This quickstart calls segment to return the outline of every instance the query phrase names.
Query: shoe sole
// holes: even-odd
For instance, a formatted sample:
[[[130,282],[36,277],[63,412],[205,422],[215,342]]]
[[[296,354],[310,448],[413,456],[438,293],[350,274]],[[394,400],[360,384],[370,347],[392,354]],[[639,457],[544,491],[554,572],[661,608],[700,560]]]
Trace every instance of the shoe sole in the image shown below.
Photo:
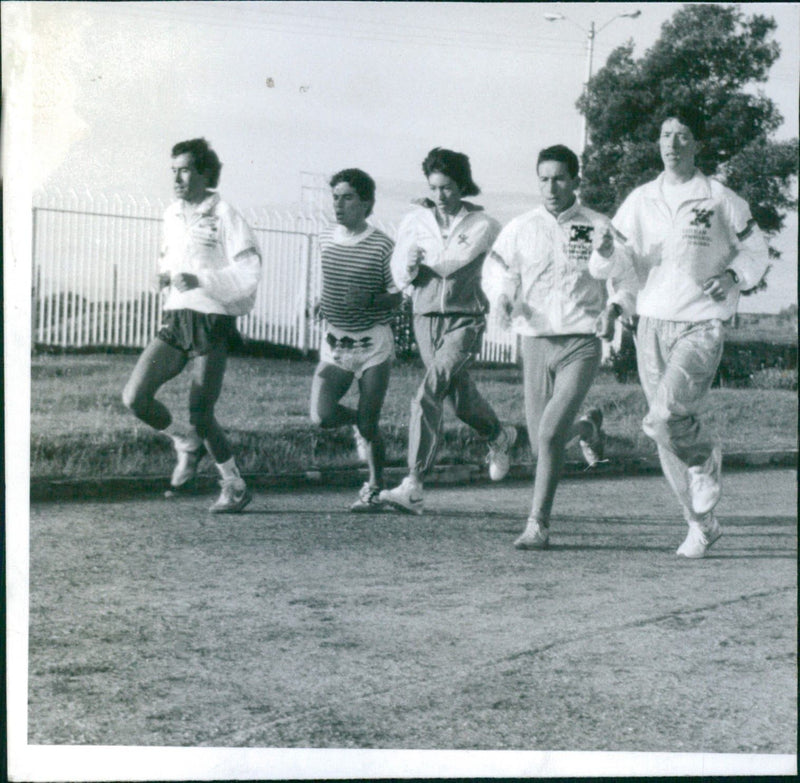
[[[520,543],[514,542],[514,548],[521,550],[545,550],[550,548],[549,540],[541,544],[536,544]]]
[[[351,506],[348,510],[352,513],[359,513],[363,514],[372,513],[386,513],[387,509],[383,503],[379,505],[361,506]]]
[[[186,497],[199,494],[198,483],[197,485],[196,477],[178,486],[171,485],[164,493],[164,497],[167,499],[172,499],[182,497]]]
[[[720,529],[716,535],[716,536],[710,539],[709,540],[702,554],[698,555],[688,555],[678,551],[676,553],[677,556],[682,557],[686,559],[703,559],[710,548],[714,543],[720,539],[724,532]]]
[[[207,455],[207,450],[204,444],[198,450],[191,452],[187,452],[196,460],[190,477],[179,485],[171,485],[171,489],[175,490],[176,489],[184,486],[195,479],[202,459]],[[174,470],[173,475],[174,477]]]
[[[213,507],[209,508],[209,512],[213,514],[234,513],[239,513],[252,501],[253,495],[248,491],[236,505],[228,508],[217,508]]]
[[[516,443],[519,437],[519,432],[516,427],[513,427],[513,436],[510,441],[507,448],[507,452],[510,452]],[[502,474],[495,477],[491,473],[491,469],[489,472],[489,477],[491,481],[501,481],[509,474],[511,466],[509,461],[509,466]]]

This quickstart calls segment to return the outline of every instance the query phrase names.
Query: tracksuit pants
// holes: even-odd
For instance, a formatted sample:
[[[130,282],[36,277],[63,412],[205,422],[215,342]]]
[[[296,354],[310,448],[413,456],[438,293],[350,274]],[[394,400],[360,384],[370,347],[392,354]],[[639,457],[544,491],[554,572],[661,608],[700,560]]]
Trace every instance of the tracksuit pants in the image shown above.
[[[706,471],[719,473],[721,454],[717,439],[699,419],[698,412],[710,388],[721,359],[724,339],[722,322],[716,319],[693,323],[672,321],[641,317],[637,329],[636,350],[639,375],[649,408],[643,422],[643,431],[656,442],[663,472],[682,505],[687,521],[694,520],[689,493],[687,468],[691,466],[705,466]]]
[[[409,471],[422,478],[433,466],[440,442],[445,399],[450,401],[458,418],[477,431],[479,435],[493,441],[501,432],[502,426],[494,411],[478,391],[466,369],[480,350],[485,324],[484,316],[464,315],[415,315],[413,320],[415,337],[426,371],[422,382],[411,404],[408,462]]]

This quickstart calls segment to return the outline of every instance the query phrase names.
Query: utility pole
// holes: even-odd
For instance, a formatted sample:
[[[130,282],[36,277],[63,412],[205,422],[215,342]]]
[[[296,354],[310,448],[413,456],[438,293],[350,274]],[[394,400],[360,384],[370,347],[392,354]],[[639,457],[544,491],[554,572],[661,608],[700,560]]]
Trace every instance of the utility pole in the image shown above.
[[[567,21],[579,28],[586,36],[587,59],[586,68],[586,75],[583,87],[583,93],[585,94],[592,75],[594,48],[595,40],[598,33],[604,29],[618,18],[638,18],[641,14],[641,10],[637,9],[633,11],[617,14],[598,28],[592,20],[588,30],[568,17],[558,12],[544,14],[544,18],[549,22]],[[588,141],[588,130],[586,116],[582,114],[581,137],[581,152],[585,151]]]

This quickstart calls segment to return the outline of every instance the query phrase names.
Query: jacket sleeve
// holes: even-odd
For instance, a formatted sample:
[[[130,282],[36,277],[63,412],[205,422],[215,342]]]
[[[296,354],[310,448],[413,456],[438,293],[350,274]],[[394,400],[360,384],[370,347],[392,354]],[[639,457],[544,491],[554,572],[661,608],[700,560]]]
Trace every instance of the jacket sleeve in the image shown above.
[[[521,278],[516,262],[515,238],[513,226],[506,226],[500,233],[486,257],[482,269],[481,285],[489,303],[490,312],[497,309],[497,303],[501,296],[505,295],[511,303],[515,302],[520,286]]]
[[[769,256],[767,244],[763,235],[752,216],[747,202],[731,192],[727,201],[729,224],[732,232],[733,254],[728,265],[738,278],[738,287],[740,291],[748,291],[758,287],[765,277],[770,267],[768,260]]]
[[[387,248],[385,254],[381,259],[381,266],[383,273],[383,283],[385,292],[391,294],[398,293],[399,290],[394,281],[391,269],[391,259],[394,246],[394,242],[389,240],[390,243]]]
[[[221,268],[201,270],[197,275],[201,286],[215,299],[224,305],[252,296],[256,291],[261,274],[261,257],[253,232],[242,216],[233,209],[229,208],[220,214],[223,252],[229,264]]]
[[[450,241],[444,251],[436,258],[426,258],[425,263],[433,272],[445,279],[480,256],[490,250],[500,231],[499,223],[488,216],[476,225],[470,226],[466,244],[458,241]]]
[[[402,291],[410,287],[418,272],[418,266],[413,263],[418,247],[416,239],[416,233],[413,227],[413,215],[408,215],[400,222],[390,263],[391,274],[397,288]]]
[[[257,288],[261,273],[261,257],[254,247],[239,253],[228,266],[220,269],[198,271],[198,277],[201,287],[208,291],[209,295],[224,305],[252,296]]]
[[[635,250],[630,238],[636,235],[632,207],[628,199],[623,204],[614,219],[610,224],[614,242],[612,254],[607,258],[601,255],[595,249],[591,254],[588,265],[589,272],[594,278],[607,280],[608,302],[620,305],[624,316],[630,318],[635,314],[636,297],[639,287],[634,261]],[[625,226],[629,232],[627,236],[619,226]]]

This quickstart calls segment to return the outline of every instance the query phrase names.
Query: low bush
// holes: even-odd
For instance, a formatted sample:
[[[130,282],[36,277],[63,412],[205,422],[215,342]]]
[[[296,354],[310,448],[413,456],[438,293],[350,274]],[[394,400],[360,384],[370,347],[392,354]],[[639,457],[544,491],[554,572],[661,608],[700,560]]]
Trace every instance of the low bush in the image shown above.
[[[797,389],[796,378],[798,348],[796,343],[779,343],[764,341],[748,341],[726,340],[717,374],[713,383],[713,387],[742,387],[788,389]],[[626,329],[623,333],[620,349],[611,351],[611,370],[619,383],[638,383],[636,354],[632,331]],[[790,384],[794,377],[794,386],[786,385],[764,386],[764,383]]]
[[[775,389],[796,391],[798,388],[798,374],[796,368],[792,369],[769,368],[757,371],[751,377],[750,387],[762,389]]]
[[[722,358],[714,385],[723,386],[752,386],[755,375],[766,370],[775,370],[780,371],[797,370],[797,345],[773,343],[764,341],[749,341],[745,342],[727,341],[725,345]]]

